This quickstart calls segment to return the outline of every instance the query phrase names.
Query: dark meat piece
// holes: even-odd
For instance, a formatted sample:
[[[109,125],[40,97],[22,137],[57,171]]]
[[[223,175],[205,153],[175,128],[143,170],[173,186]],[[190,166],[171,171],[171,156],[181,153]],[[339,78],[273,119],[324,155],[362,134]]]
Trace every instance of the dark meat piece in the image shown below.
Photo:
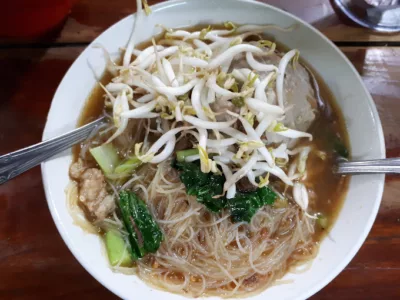
[[[193,147],[193,142],[192,144],[193,138],[191,135],[188,134],[184,136],[176,143],[175,150],[175,151],[179,151],[183,150],[192,149]]]
[[[255,191],[258,187],[253,185],[248,179],[247,177],[242,177],[236,184],[236,188],[237,186],[238,191],[243,192],[250,192]]]

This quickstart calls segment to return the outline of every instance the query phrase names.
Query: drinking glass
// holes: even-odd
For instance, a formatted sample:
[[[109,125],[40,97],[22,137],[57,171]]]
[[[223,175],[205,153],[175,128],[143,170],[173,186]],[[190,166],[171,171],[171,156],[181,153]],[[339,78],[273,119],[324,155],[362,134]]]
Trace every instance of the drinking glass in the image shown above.
[[[360,25],[381,32],[396,32],[400,31],[400,0],[332,0],[336,7],[346,15],[350,19]]]

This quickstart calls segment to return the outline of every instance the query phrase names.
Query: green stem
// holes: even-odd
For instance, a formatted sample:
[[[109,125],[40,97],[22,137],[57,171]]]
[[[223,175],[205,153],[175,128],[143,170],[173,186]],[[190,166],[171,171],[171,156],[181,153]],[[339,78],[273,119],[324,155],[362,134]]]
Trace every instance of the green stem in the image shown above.
[[[133,156],[122,163],[116,167],[114,173],[117,174],[129,174],[140,166],[143,163],[135,156]]]
[[[176,153],[178,162],[184,162],[186,157],[199,154],[198,149],[186,149],[188,150],[177,151]]]

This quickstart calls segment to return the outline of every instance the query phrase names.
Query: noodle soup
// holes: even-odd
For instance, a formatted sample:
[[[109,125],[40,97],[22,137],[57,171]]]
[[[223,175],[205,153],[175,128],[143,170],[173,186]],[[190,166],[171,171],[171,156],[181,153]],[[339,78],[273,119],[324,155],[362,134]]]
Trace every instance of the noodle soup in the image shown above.
[[[318,252],[319,242],[329,230],[335,219],[348,185],[347,178],[334,176],[330,170],[337,156],[348,156],[347,138],[342,117],[324,83],[299,59],[299,53],[277,44],[261,35],[267,26],[245,25],[241,26],[228,22],[221,26],[176,30],[168,29],[159,37],[132,49],[128,46],[119,65],[109,61],[107,73],[91,95],[82,114],[79,126],[104,115],[108,119],[90,138],[75,149],[75,160],[70,169],[71,183],[68,196],[72,215],[78,220],[83,213],[87,221],[79,223],[86,229],[101,234],[104,240],[111,268],[115,271],[138,276],[148,284],[171,292],[193,297],[205,296],[242,297],[257,293],[274,284],[287,272],[305,263],[310,263]]]

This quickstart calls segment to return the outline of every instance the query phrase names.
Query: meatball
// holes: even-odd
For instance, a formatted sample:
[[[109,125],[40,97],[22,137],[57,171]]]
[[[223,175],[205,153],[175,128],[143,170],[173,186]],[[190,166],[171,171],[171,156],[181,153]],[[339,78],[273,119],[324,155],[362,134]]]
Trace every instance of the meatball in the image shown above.
[[[71,165],[70,170],[70,176],[79,183],[79,199],[85,206],[90,213],[98,220],[102,220],[115,210],[114,196],[108,194],[106,188],[107,185],[103,173],[98,168],[85,168],[81,161],[79,161]]]

